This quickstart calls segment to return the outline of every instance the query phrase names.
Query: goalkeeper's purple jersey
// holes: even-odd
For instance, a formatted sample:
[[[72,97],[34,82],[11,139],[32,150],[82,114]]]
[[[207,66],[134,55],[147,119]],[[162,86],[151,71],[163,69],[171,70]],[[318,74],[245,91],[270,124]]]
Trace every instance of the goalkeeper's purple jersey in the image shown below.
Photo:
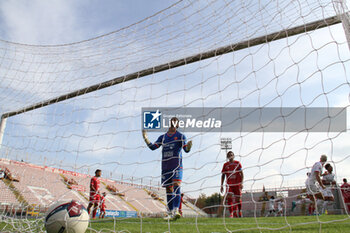
[[[182,168],[182,149],[186,147],[187,145],[187,141],[185,135],[181,133],[177,131],[173,134],[171,134],[167,133],[160,136],[154,144],[151,143],[147,146],[152,150],[158,149],[161,145],[162,147],[162,171],[170,171],[179,168],[183,169]]]

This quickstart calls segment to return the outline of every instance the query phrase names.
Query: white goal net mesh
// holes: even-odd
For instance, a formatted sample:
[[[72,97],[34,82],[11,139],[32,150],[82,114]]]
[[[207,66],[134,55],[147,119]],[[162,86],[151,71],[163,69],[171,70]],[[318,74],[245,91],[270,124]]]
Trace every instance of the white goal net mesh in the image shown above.
[[[81,42],[61,45],[29,45],[0,41],[0,112],[2,116],[0,151],[2,178],[0,182],[0,216],[4,223],[3,228],[27,231],[43,230],[43,214],[52,203],[61,199],[76,199],[87,204],[90,178],[96,169],[102,169],[103,188],[108,194],[107,210],[133,212],[140,216],[161,216],[166,210],[165,192],[160,186],[160,166],[162,158],[160,150],[150,152],[142,138],[141,109],[145,107],[238,107],[277,108],[349,107],[350,65],[348,4],[344,1],[229,1],[178,1],[160,12],[139,22],[111,33]],[[238,228],[229,224],[221,202],[202,206],[197,203],[201,194],[209,196],[220,191],[221,169],[226,160],[225,151],[220,148],[220,138],[232,138],[232,150],[243,167],[244,178],[243,191],[243,215],[256,218],[254,229],[263,229],[257,217],[264,216],[260,199],[264,187],[271,195],[287,197],[287,206],[297,199],[300,192],[288,193],[288,189],[302,189],[308,172],[321,154],[326,154],[333,167],[337,182],[341,184],[344,177],[350,178],[349,136],[347,124],[344,132],[187,132],[186,137],[193,142],[192,152],[183,154],[184,174],[182,188],[189,205],[184,207],[184,216],[193,217],[214,216],[224,217],[218,226],[219,231],[232,231],[245,229],[243,225]],[[348,214],[342,203],[334,206],[334,213]],[[196,220],[190,223],[199,231],[205,231],[205,225]],[[161,133],[149,132],[148,136],[153,143]],[[288,228],[288,221],[275,229]],[[285,216],[294,214],[286,207]],[[164,230],[173,229],[170,222]],[[110,85],[109,80],[115,80],[116,85]]]

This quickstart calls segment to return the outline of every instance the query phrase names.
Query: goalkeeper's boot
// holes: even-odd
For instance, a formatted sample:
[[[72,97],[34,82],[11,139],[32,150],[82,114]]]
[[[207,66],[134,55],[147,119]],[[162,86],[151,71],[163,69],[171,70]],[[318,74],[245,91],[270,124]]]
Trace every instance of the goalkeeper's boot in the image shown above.
[[[181,218],[181,215],[178,209],[177,209],[174,211],[173,220],[177,220],[177,219]]]

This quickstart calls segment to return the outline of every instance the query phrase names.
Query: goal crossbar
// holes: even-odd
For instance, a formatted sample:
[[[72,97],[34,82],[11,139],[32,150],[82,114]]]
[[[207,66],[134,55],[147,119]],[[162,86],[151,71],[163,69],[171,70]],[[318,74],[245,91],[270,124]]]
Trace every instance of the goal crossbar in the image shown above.
[[[99,90],[125,82],[174,68],[196,62],[243,49],[265,43],[270,42],[303,33],[340,23],[342,22],[338,16],[334,16],[328,18],[316,21],[306,24],[270,34],[225,46],[205,52],[170,62],[125,75],[97,84],[74,91],[54,98],[25,107],[19,110],[5,113],[1,116],[1,120],[30,111],[76,97],[82,95]]]

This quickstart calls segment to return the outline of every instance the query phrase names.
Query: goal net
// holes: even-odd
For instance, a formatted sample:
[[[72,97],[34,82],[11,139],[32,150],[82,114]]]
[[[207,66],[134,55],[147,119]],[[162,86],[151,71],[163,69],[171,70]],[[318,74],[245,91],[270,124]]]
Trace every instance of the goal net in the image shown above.
[[[215,128],[215,122],[195,130],[184,127],[179,128],[193,144],[191,152],[183,154],[183,178],[181,187],[184,194],[183,217],[193,218],[188,224],[194,231],[205,232],[208,226],[206,217],[217,217],[218,221],[212,231],[223,231],[292,229],[293,225],[287,218],[292,215],[304,215],[301,205],[291,212],[292,205],[302,199],[306,174],[322,154],[326,154],[338,184],[334,189],[335,200],[328,212],[335,214],[347,214],[339,220],[348,219],[348,211],[338,188],[346,176],[350,179],[349,135],[345,109],[349,106],[350,42],[350,18],[346,1],[287,1],[198,1],[178,1],[154,15],[127,27],[98,37],[75,43],[58,45],[27,45],[0,40],[0,111],[1,115],[0,154],[0,215],[2,222],[0,229],[20,231],[43,231],[44,213],[51,204],[61,199],[75,199],[87,205],[89,196],[89,182],[96,169],[102,169],[101,187],[107,194],[107,217],[116,223],[111,231],[133,231],[132,224],[118,228],[127,217],[138,217],[134,224],[148,230],[142,219],[146,217],[162,217],[166,210],[166,196],[161,184],[162,150],[151,151],[143,141],[141,130],[145,128],[145,111],[150,112],[169,108],[176,113],[206,117],[213,108],[218,120],[237,121],[242,128],[231,129],[224,123]],[[243,216],[251,219],[250,224],[235,225],[228,217],[229,211],[225,193],[210,203],[207,198],[220,192],[221,172],[228,150],[232,150],[242,165],[244,174],[242,204]],[[272,196],[284,199],[283,220],[276,225],[268,225],[262,217],[268,212],[268,200]],[[168,130],[164,127],[160,130],[149,129],[148,136],[152,143]],[[174,231],[181,223],[164,222],[159,231]],[[302,112],[304,117],[292,116],[295,109]],[[229,142],[230,146],[222,147],[221,142],[223,138]],[[320,229],[321,220],[317,218],[316,229]],[[247,110],[255,111],[255,115],[245,114]],[[90,224],[90,231],[100,231]],[[307,220],[294,224],[309,224]],[[277,125],[269,126],[277,118]],[[232,109],[236,114],[229,118]],[[300,126],[293,130],[294,123]],[[317,109],[324,111],[318,115]],[[243,124],[253,124],[246,128]]]

